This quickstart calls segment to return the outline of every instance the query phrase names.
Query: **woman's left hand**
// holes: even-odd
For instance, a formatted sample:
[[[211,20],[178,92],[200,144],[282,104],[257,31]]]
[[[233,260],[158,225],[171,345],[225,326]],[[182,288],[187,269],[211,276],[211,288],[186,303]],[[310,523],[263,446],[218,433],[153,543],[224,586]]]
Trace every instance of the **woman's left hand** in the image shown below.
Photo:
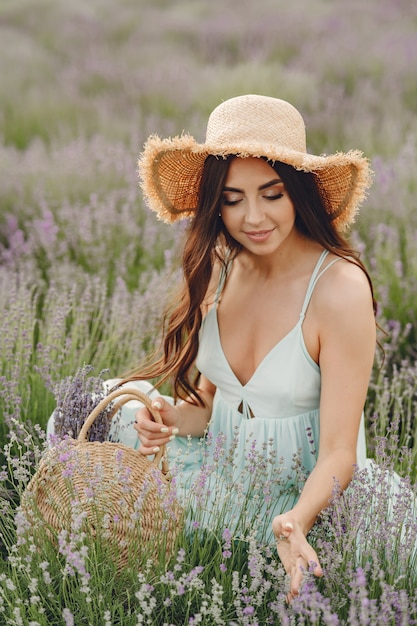
[[[312,568],[314,575],[319,577],[323,575],[317,554],[308,542],[298,523],[292,519],[289,513],[276,516],[271,525],[277,541],[277,550],[286,572],[290,577],[290,590],[287,597],[289,602],[299,593],[299,589],[305,572]]]

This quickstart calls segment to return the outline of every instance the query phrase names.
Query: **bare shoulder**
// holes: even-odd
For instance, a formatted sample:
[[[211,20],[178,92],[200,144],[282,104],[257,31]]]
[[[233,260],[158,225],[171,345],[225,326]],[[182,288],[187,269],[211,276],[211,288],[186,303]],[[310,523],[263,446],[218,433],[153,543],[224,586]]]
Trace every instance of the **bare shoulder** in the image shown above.
[[[374,318],[371,288],[368,278],[364,271],[355,263],[345,259],[339,259],[326,270],[317,282],[313,296],[312,303],[321,318],[330,324],[336,314],[340,321],[358,317],[369,316]],[[334,257],[327,262],[330,264]]]
[[[323,379],[338,375],[343,379],[341,372],[344,367],[350,370],[349,376],[358,375],[361,371],[368,382],[370,368],[374,358],[376,339],[376,326],[371,289],[367,276],[359,266],[345,259],[340,259],[329,267],[320,277],[312,294],[310,316],[310,322],[306,330],[307,347],[320,365]]]

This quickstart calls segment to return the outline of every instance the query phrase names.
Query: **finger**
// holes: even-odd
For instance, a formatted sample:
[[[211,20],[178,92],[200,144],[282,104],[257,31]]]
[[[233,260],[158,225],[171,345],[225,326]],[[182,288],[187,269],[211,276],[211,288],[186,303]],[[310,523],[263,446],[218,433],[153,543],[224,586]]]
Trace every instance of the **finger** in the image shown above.
[[[135,429],[139,432],[148,434],[148,433],[161,435],[161,433],[166,434],[170,432],[169,428],[161,424],[154,422],[149,419],[143,418],[142,416],[138,416],[134,424]]]
[[[293,597],[299,594],[299,590],[302,583],[303,579],[306,569],[306,563],[300,558],[298,558],[296,564],[293,569],[292,572],[290,584],[290,592]]]
[[[134,427],[142,444],[148,447],[165,445],[174,439],[175,439],[174,429],[162,426],[160,424],[156,424],[152,422],[144,421],[146,422],[134,423]]]
[[[289,592],[286,597],[287,603],[290,604],[294,598],[293,594],[290,592]]]
[[[153,455],[160,451],[160,446],[156,446],[154,445],[150,446],[146,446],[142,444],[141,444],[137,451],[144,456],[148,456]]]
[[[153,420],[152,409],[159,411],[165,409],[170,406],[162,397],[158,397],[153,399],[151,403],[151,410],[145,405],[141,404],[141,408],[137,411],[136,415],[146,413],[149,417],[150,420]]]
[[[167,407],[166,405],[170,406],[163,397],[160,396],[152,400],[152,408],[153,408],[159,411],[166,409]]]
[[[152,448],[157,446],[161,447],[166,445],[175,438],[174,436],[164,437],[148,437],[141,435],[139,438],[142,445],[148,448]]]
[[[306,547],[301,551],[301,555],[308,565],[309,568],[313,571],[314,575],[319,577],[323,575],[322,569],[319,561],[318,556],[314,549],[307,543]]]
[[[158,422],[154,421],[153,416],[147,408],[143,407],[135,413],[135,428],[136,424],[140,429],[147,431],[156,432],[167,432],[167,426]]]
[[[145,424],[141,423],[134,423],[134,427],[143,445],[150,447],[151,446],[160,446],[168,444],[175,439],[178,432],[178,429],[174,427],[169,427],[151,422],[146,422]]]
[[[282,535],[288,539],[292,533],[294,529],[293,524],[290,522],[285,522],[282,527]]]
[[[323,575],[323,571],[320,564],[317,559],[315,560],[310,560],[309,562],[309,566],[312,570],[315,576],[320,577],[324,576]]]

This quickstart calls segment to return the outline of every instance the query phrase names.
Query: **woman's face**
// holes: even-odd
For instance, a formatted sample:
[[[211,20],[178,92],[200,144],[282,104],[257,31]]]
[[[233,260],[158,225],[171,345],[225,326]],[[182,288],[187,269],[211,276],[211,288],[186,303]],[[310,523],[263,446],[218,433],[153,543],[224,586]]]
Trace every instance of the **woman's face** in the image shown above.
[[[295,209],[278,174],[267,162],[259,158],[234,158],[230,163],[220,203],[222,219],[225,227],[231,236],[250,252],[261,255],[271,254],[281,246],[295,231]]]

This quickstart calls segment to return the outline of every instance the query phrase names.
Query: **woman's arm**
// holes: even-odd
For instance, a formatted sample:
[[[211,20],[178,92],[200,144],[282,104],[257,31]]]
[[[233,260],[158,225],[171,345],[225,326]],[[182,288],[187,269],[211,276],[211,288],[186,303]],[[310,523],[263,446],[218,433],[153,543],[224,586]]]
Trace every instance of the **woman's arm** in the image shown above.
[[[211,416],[213,400],[216,388],[205,376],[200,376],[199,385],[196,390],[204,403],[204,406],[198,406],[190,399],[182,402],[176,406],[178,416],[177,420],[178,436],[188,436],[199,437],[203,436]]]
[[[135,428],[138,433],[141,443],[139,450],[143,455],[150,455],[154,453],[156,448],[168,443],[176,435],[184,436],[203,437],[211,416],[212,404],[216,387],[202,375],[197,390],[205,406],[197,405],[192,400],[182,402],[174,406],[161,397],[154,399],[152,405],[159,410],[163,423],[162,427],[154,422],[147,408],[140,409],[136,414]]]
[[[164,426],[162,428],[153,422],[149,411],[142,409],[137,412],[135,427],[138,433],[141,443],[138,451],[145,455],[149,455],[155,452],[155,448],[165,444],[176,435],[182,436],[203,437],[211,416],[213,399],[216,388],[208,379],[201,375],[199,381],[199,385],[196,389],[205,405],[201,406],[196,404],[194,399],[190,398],[174,406],[161,397],[154,400],[153,405],[159,409]],[[203,319],[215,302],[215,297],[221,269],[221,263],[217,260],[214,265],[206,295],[201,306],[202,315]]]
[[[336,481],[342,490],[350,483],[356,461],[356,448],[360,421],[365,401],[375,352],[376,328],[369,285],[365,275],[359,268],[348,263],[339,262],[322,277],[316,287],[314,303],[308,313],[318,320],[319,352],[319,363],[321,372],[320,427],[319,453],[316,466],[308,478],[298,501],[292,510],[275,518],[273,524],[274,534],[286,536],[288,540],[279,542],[278,551],[292,580],[291,595],[297,593],[302,575],[301,568],[305,569],[310,561],[318,562],[317,557],[305,538],[320,512],[329,505]],[[319,565],[314,572],[321,576],[321,569]],[[292,528],[284,528],[289,523]]]

